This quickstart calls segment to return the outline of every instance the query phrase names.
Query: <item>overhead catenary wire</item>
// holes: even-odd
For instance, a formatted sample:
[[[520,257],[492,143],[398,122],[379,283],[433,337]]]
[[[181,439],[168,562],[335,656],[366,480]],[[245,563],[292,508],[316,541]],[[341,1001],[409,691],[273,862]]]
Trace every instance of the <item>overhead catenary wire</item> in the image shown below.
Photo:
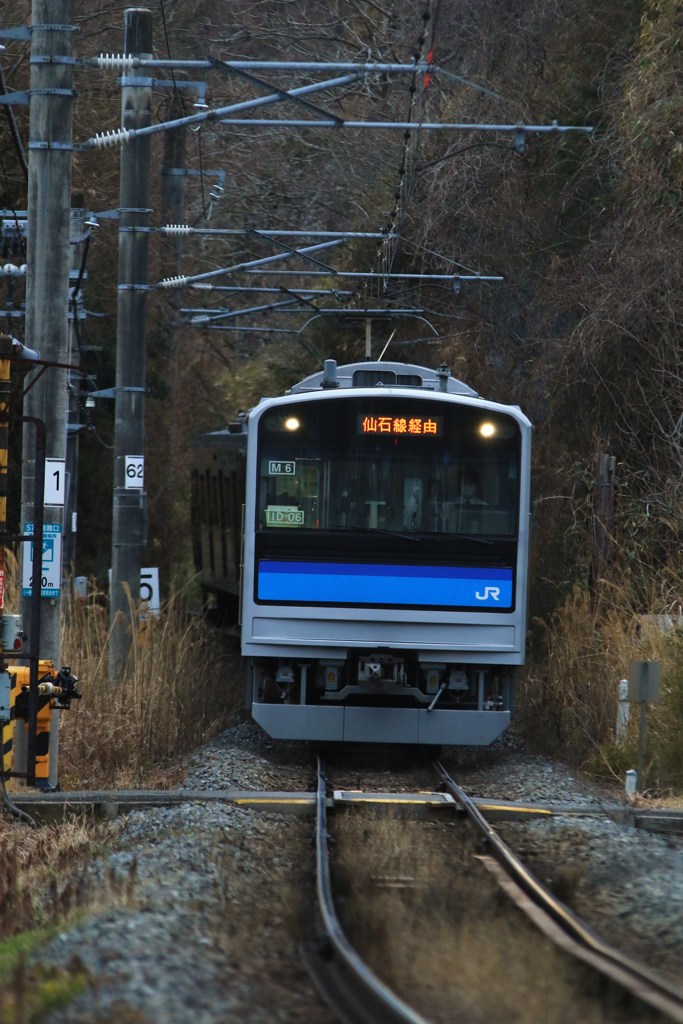
[[[168,32],[165,5],[164,0],[160,0],[160,7],[163,30],[168,58],[172,62],[172,57]],[[176,105],[179,111],[182,111],[182,103],[175,75],[175,69],[172,64],[170,68]]]
[[[199,164],[199,175],[202,212],[199,219],[207,219],[207,206],[205,192],[201,125],[195,129],[197,136],[197,152]],[[176,78],[174,66],[172,62],[170,67],[175,105],[179,115],[183,114],[183,106]],[[173,61],[170,45],[164,0],[160,0],[160,5],[164,35],[169,62]]]
[[[433,52],[433,44],[430,48],[429,59],[425,60],[425,47],[427,36],[427,27],[432,17],[432,0],[429,1],[422,14],[422,25],[413,59],[414,69],[409,81],[409,98],[406,122],[412,125],[417,122],[418,130],[405,129],[401,158],[398,170],[398,180],[394,195],[394,205],[389,215],[385,230],[386,237],[380,242],[370,269],[374,267],[386,274],[391,271],[397,250],[401,224],[404,212],[412,193],[415,181],[415,157],[419,144],[419,124],[423,117],[424,103],[424,93],[429,81],[429,69]],[[365,305],[369,306],[372,288],[372,280],[366,285]],[[422,90],[418,89],[418,73],[424,73],[425,86]],[[385,279],[376,296],[386,293],[387,280]]]

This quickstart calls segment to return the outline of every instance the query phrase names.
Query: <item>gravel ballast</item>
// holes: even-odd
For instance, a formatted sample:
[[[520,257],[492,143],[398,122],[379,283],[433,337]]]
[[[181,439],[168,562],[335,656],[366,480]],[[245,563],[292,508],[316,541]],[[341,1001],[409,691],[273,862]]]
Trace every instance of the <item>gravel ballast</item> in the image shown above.
[[[314,927],[312,817],[263,812],[212,802],[136,811],[111,823],[111,853],[89,870],[93,892],[101,891],[101,904],[44,950],[44,960],[73,969],[75,955],[89,978],[89,988],[64,1011],[50,1015],[49,1024],[115,1021],[119,1024],[212,1024],[229,1020],[325,1023],[334,1019],[317,995],[304,967],[300,948]],[[505,838],[546,882],[567,887],[567,902],[609,940],[677,984],[683,972],[683,839],[649,834],[598,815],[578,818],[559,814],[548,820],[500,824]],[[304,745],[273,743],[254,726],[246,724],[227,731],[192,757],[184,787],[195,790],[312,790],[314,758]],[[621,794],[598,792],[571,771],[505,742],[471,762],[458,751],[445,751],[444,761],[455,777],[472,796],[601,807],[618,801]],[[356,782],[366,789],[415,788],[411,768],[391,753],[391,770],[355,773]]]

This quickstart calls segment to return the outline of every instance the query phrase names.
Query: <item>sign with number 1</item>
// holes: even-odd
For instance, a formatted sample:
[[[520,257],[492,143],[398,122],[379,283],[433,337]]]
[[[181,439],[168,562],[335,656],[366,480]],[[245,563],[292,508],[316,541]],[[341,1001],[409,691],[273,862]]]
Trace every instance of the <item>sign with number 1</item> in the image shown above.
[[[65,479],[66,475],[65,468],[65,460],[59,459],[45,459],[44,505],[64,507],[65,502]]]

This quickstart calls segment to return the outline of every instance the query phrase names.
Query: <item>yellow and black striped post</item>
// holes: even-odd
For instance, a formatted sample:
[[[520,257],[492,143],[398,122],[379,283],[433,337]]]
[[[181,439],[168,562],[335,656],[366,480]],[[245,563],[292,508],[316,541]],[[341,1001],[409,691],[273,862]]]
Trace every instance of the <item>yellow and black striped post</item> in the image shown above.
[[[14,760],[14,737],[15,721],[14,716],[16,697],[18,692],[17,677],[10,672],[11,686],[10,697],[9,720],[2,727],[2,771],[5,775],[12,771]]]
[[[55,703],[53,693],[60,693],[58,672],[51,661],[40,659],[38,665],[38,684],[35,751],[35,787],[43,789],[52,788],[50,784],[50,745],[52,717]],[[11,701],[12,720],[10,724],[15,751],[26,750],[28,743],[28,695],[30,683],[30,666],[15,666],[9,667],[12,682]]]

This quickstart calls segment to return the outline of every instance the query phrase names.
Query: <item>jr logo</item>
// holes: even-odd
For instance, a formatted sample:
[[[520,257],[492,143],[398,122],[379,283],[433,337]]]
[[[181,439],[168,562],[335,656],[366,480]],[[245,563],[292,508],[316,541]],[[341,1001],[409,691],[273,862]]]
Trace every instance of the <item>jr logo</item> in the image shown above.
[[[483,593],[475,592],[476,599],[480,601],[485,601],[491,598],[495,601],[500,601],[500,588],[496,587],[486,586]]]

